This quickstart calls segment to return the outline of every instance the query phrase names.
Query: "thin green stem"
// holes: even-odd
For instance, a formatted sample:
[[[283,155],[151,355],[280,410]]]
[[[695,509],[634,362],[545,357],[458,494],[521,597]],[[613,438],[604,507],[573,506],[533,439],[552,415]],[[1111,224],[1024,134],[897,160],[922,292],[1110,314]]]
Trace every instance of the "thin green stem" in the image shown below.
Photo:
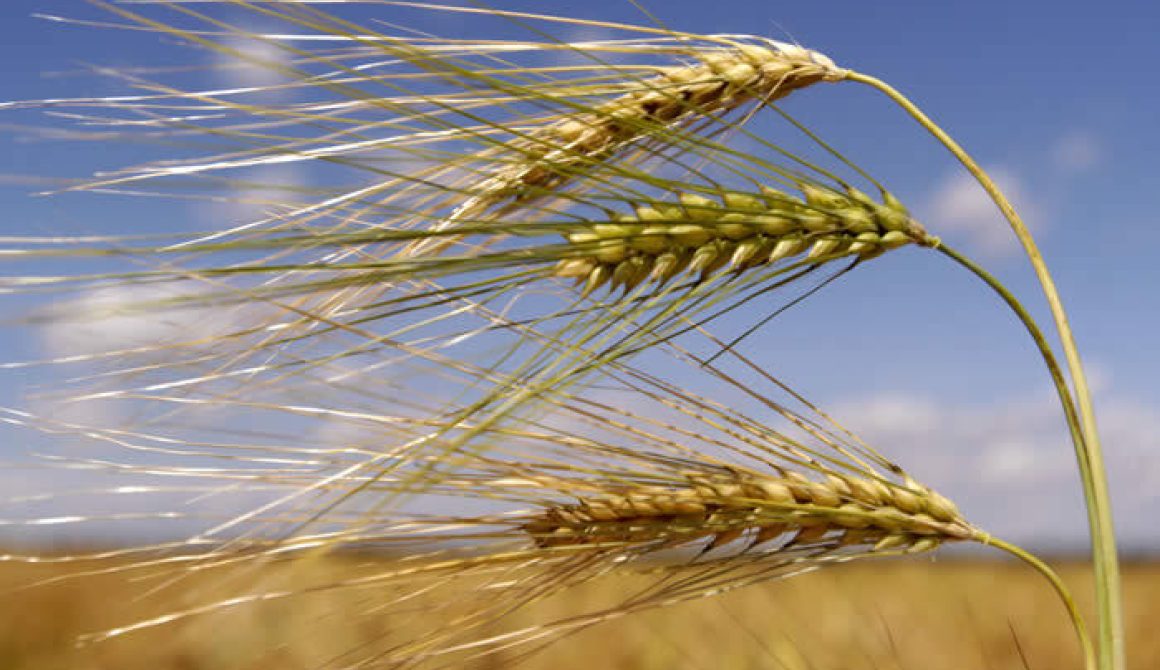
[[[977,180],[1000,209],[1018,238],[1030,260],[1049,305],[1064,352],[1074,389],[1081,421],[1082,442],[1080,464],[1081,476],[1087,479],[1084,488],[1088,508],[1099,615],[1100,642],[1100,668],[1104,670],[1124,670],[1126,666],[1122,612],[1122,597],[1117,552],[1107,479],[1091,396],[1076,343],[1059,294],[1043,258],[1029,230],[996,184],[962,147],[900,92],[877,78],[851,71],[847,72],[846,79],[871,86],[889,97],[945,146]]]
[[[1082,428],[1072,395],[1064,377],[1063,372],[1047,340],[1038,325],[1017,298],[995,277],[973,261],[952,248],[940,243],[938,250],[952,259],[980,278],[997,293],[1017,316],[1034,341],[1049,371],[1061,403],[1075,450],[1086,499],[1093,495],[1090,489],[1091,479],[1088,462],[1084,454]]]
[[[1048,565],[1036,556],[1017,546],[996,538],[988,536],[981,541],[987,545],[995,547],[1008,553],[1026,563],[1035,569],[1049,581],[1056,593],[1064,603],[1076,633],[1083,654],[1085,670],[1091,670],[1097,669],[1097,659],[1086,624],[1080,611],[1069,590],[1057,573]]]

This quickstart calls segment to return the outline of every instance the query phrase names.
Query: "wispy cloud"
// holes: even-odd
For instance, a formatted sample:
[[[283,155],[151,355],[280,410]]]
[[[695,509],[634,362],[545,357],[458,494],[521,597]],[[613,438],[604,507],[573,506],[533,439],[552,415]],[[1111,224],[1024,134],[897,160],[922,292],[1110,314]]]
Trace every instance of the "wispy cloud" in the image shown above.
[[[43,324],[39,331],[40,343],[48,357],[63,365],[68,362],[70,375],[105,371],[111,365],[104,355],[112,353],[117,365],[149,366],[167,361],[178,351],[184,356],[193,349],[239,329],[242,320],[238,311],[199,301],[206,291],[189,281],[149,285],[117,285],[91,290],[71,300],[59,302],[40,314]],[[110,389],[85,386],[83,393],[74,388],[63,395],[39,396],[34,404],[36,411],[57,420],[81,425],[106,427],[119,425],[125,417],[126,406],[112,397],[86,395],[96,391]],[[121,376],[101,380],[115,387]]]
[[[963,241],[978,251],[992,255],[1005,255],[1018,250],[1018,242],[992,200],[971,176],[965,172],[956,172],[943,179],[936,187],[926,209],[928,227],[956,242]],[[1020,176],[1009,167],[997,166],[986,169],[1029,226],[1037,230],[1042,219],[1039,207]]]
[[[308,183],[309,172],[304,163],[281,163],[255,167],[235,172],[232,192],[207,204],[205,218],[216,228],[225,228],[277,215],[295,202],[294,192]],[[280,86],[294,79],[286,73],[292,69],[294,54],[276,43],[238,35],[224,43],[229,52],[216,52],[213,66],[218,85],[226,89],[245,90],[239,98],[253,104],[279,106],[291,100],[293,94]],[[252,28],[256,34],[262,32],[257,28]]]
[[[215,52],[215,65],[219,72],[218,76],[222,83],[239,88],[245,87],[262,88],[274,86],[285,81],[285,75],[281,72],[290,65],[291,53],[273,42],[239,36],[225,42],[224,46],[229,52]]]
[[[235,325],[229,311],[214,307],[196,306],[193,301],[199,294],[198,289],[177,284],[160,284],[136,286],[122,285],[96,289],[70,301],[57,304],[46,314],[47,322],[41,333],[45,347],[53,357],[73,357],[112,351],[165,345],[177,342],[199,340],[222,334]]]
[[[1105,159],[1106,151],[1102,140],[1093,133],[1083,130],[1072,130],[1059,137],[1051,147],[1050,158],[1054,166],[1064,173],[1075,175],[1086,173],[1100,166]]]

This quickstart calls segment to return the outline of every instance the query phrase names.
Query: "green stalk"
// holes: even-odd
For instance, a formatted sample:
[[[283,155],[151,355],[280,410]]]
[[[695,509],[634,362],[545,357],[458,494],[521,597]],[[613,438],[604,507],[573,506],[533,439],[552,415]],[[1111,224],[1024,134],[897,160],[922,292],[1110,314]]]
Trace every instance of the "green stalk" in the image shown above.
[[[889,97],[945,146],[976,179],[1000,209],[1022,245],[1034,269],[1051,311],[1067,362],[1078,404],[1082,442],[1077,448],[1088,511],[1099,614],[1100,666],[1101,670],[1124,670],[1126,666],[1122,612],[1122,597],[1114,529],[1105,467],[1090,392],[1076,343],[1057,289],[1032,235],[1007,199],[989,176],[953,139],[900,92],[881,80],[864,74],[848,71],[845,79],[871,86]]]
[[[1092,645],[1085,621],[1069,590],[1057,573],[1049,566],[1036,556],[1017,546],[993,537],[987,537],[982,543],[1003,550],[1034,568],[1048,580],[1059,597],[1064,602],[1078,639],[1084,660],[1084,669],[1093,670],[1097,667],[1096,653]]]
[[[997,293],[1017,316],[1034,341],[1049,371],[1061,403],[1075,450],[1086,500],[1092,497],[1089,461],[1085,458],[1082,428],[1072,395],[1064,377],[1063,372],[1047,340],[1038,325],[1020,302],[998,279],[974,262],[954,249],[940,243],[937,249],[958,263],[981,279]],[[1092,510],[1088,508],[1089,520],[1092,520]]]

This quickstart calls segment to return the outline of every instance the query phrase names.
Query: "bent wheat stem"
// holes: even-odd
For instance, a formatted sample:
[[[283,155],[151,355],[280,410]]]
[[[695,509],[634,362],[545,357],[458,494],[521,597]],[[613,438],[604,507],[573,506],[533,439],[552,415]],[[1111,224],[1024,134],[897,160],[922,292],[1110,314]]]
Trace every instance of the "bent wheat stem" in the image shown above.
[[[974,274],[992,288],[1016,315],[1033,340],[1048,369],[1065,415],[1070,435],[1074,445],[1081,445],[1083,439],[1074,401],[1060,365],[1043,332],[1020,301],[993,275],[963,254],[944,244],[940,244],[937,249]],[[1076,458],[1086,493],[1091,481],[1090,465],[1086,459]]]
[[[1084,660],[1084,667],[1090,669],[1098,667],[1096,652],[1087,631],[1087,627],[1078,606],[1060,577],[1050,566],[1036,556],[1017,546],[997,538],[989,538],[982,540],[984,544],[998,548],[1008,553],[1032,567],[1047,579],[1058,596],[1064,602],[1081,647]]]
[[[950,151],[980,184],[999,208],[1017,237],[1030,261],[1048,303],[1065,356],[1075,392],[1080,420],[1076,426],[1073,412],[1068,413],[1087,505],[1098,598],[1100,641],[1100,667],[1106,670],[1123,670],[1126,666],[1121,582],[1106,471],[1090,392],[1076,342],[1055,283],[1032,235],[1010,202],[990,177],[953,138],[899,91],[875,77],[851,71],[845,75],[848,80],[868,85],[883,93],[903,109]],[[1082,440],[1074,441],[1076,430],[1082,435]]]

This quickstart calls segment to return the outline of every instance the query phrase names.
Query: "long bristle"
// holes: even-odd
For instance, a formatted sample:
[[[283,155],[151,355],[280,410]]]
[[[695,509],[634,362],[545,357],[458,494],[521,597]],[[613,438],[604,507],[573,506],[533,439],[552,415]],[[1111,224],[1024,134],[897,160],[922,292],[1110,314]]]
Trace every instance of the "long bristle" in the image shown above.
[[[949,501],[905,475],[900,468],[767,379],[766,373],[735,355],[710,366],[676,349],[653,365],[612,364],[582,392],[558,394],[483,431],[489,450],[440,460],[421,481],[388,467],[393,445],[430,434],[451,419],[376,412],[377,426],[355,444],[328,451],[300,437],[294,449],[234,453],[232,471],[170,466],[162,472],[168,480],[221,481],[226,495],[233,475],[275,489],[269,502],[236,517],[211,524],[188,543],[141,547],[127,554],[61,557],[86,569],[128,572],[147,582],[198,573],[204,578],[236,568],[327,553],[380,551],[401,557],[368,574],[342,581],[289,589],[258,581],[230,598],[206,599],[86,637],[90,643],[261,604],[339,589],[368,593],[375,608],[443,593],[450,604],[440,626],[403,628],[357,654],[384,664],[436,664],[536,644],[591,624],[847,560],[930,550],[945,542],[986,540]],[[545,598],[565,598],[577,588],[630,570],[643,573],[645,590],[621,601],[595,603],[570,617],[523,627],[515,613]],[[418,487],[424,491],[411,511],[383,509],[383,499]],[[147,435],[92,431],[89,435],[146,445]],[[712,398],[682,388],[703,387]],[[374,376],[361,376],[369,393]]]

